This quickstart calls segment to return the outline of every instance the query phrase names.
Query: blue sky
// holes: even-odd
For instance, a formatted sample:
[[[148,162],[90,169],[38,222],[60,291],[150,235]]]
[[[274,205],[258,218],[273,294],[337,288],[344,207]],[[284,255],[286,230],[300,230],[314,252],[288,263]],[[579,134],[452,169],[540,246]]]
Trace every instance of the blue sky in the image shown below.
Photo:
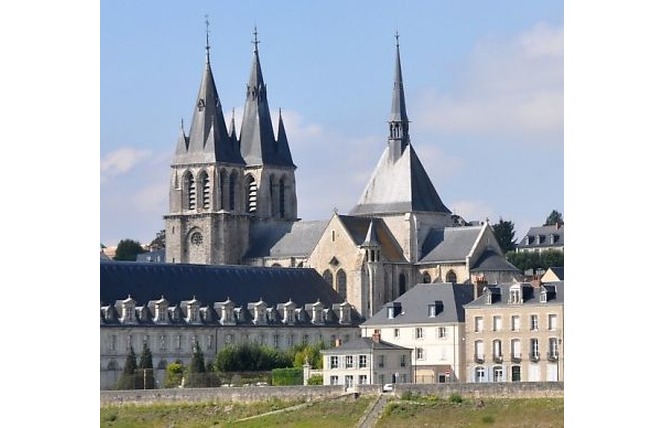
[[[188,129],[205,57],[205,14],[210,22],[211,63],[228,123],[235,108],[236,120],[240,121],[251,60],[254,27],[258,28],[259,50],[273,116],[281,107],[295,163],[300,217],[306,220],[327,220],[335,208],[344,214],[356,203],[386,144],[395,57],[395,31],[399,31],[403,72],[412,142],[445,205],[468,220],[511,220],[519,240],[530,226],[541,225],[553,208],[564,213],[563,70],[563,1],[434,1],[236,2],[202,1],[193,2],[113,0],[100,2],[100,241],[110,246],[127,237],[147,244],[164,225],[162,215],[167,212],[170,166],[181,119]]]

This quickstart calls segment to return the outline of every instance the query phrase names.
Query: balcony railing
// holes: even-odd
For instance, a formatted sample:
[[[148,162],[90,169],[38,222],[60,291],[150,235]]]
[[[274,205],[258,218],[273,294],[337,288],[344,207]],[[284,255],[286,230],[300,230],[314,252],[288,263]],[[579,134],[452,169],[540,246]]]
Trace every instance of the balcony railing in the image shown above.
[[[559,355],[558,351],[550,351],[547,353],[547,357],[549,361],[556,361],[559,359]]]
[[[483,363],[485,360],[484,354],[474,354],[474,361],[477,363]]]
[[[503,361],[503,355],[499,353],[500,354],[493,354],[493,361],[496,363],[502,363]]]
[[[511,361],[515,362],[519,362],[522,360],[522,356],[521,353],[511,353]]]
[[[540,359],[540,353],[538,352],[531,352],[529,355],[530,360],[533,362],[538,362]]]

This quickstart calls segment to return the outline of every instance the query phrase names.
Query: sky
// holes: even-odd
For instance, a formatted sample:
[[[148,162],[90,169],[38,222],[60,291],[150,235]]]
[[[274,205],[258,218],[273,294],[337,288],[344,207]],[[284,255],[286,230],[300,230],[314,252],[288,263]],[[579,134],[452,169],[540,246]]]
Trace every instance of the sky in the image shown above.
[[[163,215],[167,213],[170,170],[181,120],[188,131],[205,59],[206,28],[209,32],[211,63],[227,124],[233,116],[240,125],[252,56],[254,28],[258,35],[260,57],[273,118],[281,108],[296,170],[299,217],[305,220],[328,220],[335,209],[345,214],[356,204],[387,142],[395,59],[395,35],[398,31],[411,141],[445,206],[468,221],[489,219],[493,225],[501,219],[513,222],[517,241],[533,226],[541,226],[553,209],[564,215],[564,38],[562,1],[377,1],[195,2],[114,0],[100,2],[100,242],[110,247],[127,238],[148,244],[164,226]]]

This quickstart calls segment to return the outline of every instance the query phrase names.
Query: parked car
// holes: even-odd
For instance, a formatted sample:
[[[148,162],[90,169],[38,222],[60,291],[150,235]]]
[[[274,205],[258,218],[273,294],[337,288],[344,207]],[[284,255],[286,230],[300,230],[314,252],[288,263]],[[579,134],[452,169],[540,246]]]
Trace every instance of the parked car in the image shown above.
[[[383,392],[392,392],[393,390],[393,384],[387,384],[383,385]]]

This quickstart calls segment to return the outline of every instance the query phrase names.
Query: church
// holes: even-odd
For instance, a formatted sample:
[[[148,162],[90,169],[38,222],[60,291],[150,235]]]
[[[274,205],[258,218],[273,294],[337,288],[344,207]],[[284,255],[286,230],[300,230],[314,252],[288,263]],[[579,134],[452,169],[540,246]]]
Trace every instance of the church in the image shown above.
[[[385,149],[356,205],[347,213],[334,212],[329,219],[309,220],[299,218],[296,185],[296,169],[280,110],[275,130],[271,116],[255,30],[254,47],[242,120],[238,131],[233,117],[227,125],[213,75],[209,47],[207,43],[204,68],[188,132],[182,123],[176,143],[169,186],[169,207],[165,217],[165,263],[207,265],[237,265],[284,268],[312,268],[366,320],[387,302],[392,301],[419,283],[442,282],[477,285],[506,282],[521,278],[519,270],[506,260],[488,222],[468,222],[451,212],[442,201],[418,156],[410,137],[400,54],[399,36],[396,34],[394,80]]]

